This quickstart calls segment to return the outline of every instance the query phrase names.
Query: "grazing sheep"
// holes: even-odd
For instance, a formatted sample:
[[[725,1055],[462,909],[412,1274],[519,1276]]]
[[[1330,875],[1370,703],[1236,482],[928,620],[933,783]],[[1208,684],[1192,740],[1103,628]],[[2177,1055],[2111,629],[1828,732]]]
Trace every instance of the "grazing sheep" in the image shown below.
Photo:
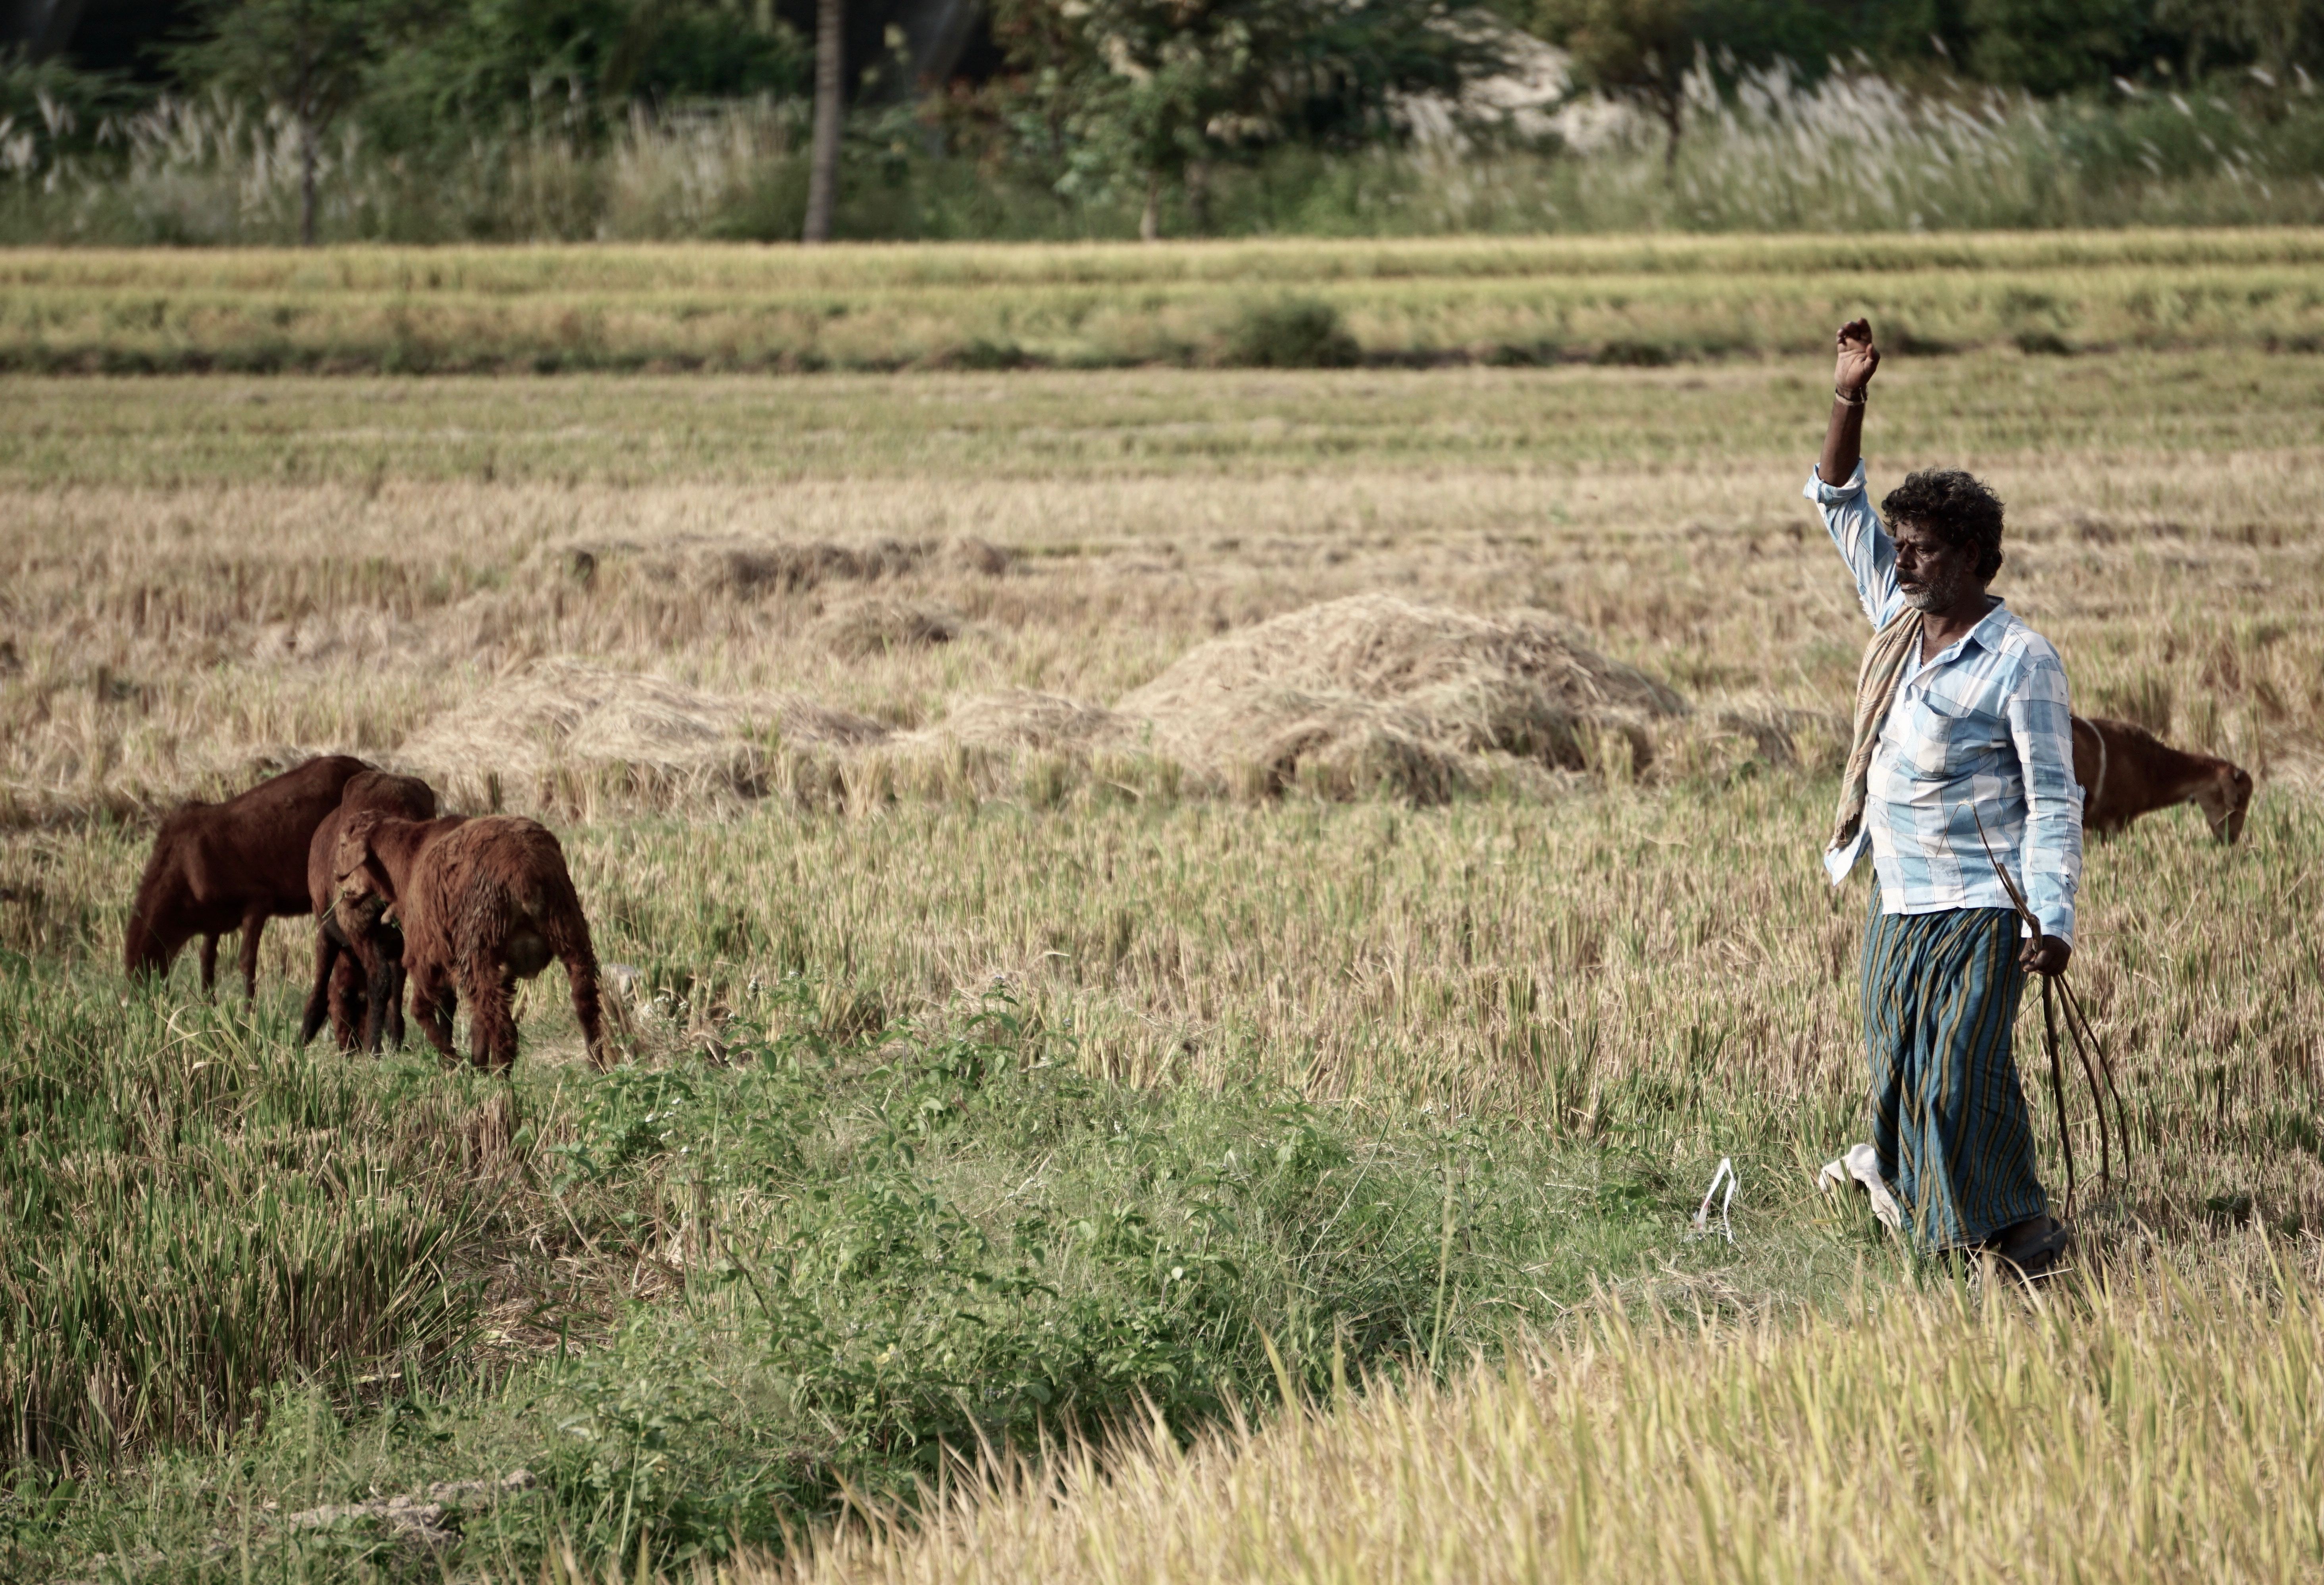
[[[438,797],[424,780],[368,770],[347,782],[339,804],[316,828],[307,856],[307,885],[318,922],[316,968],[301,1025],[300,1044],[310,1043],[327,1014],[339,1049],[353,1049],[359,1020],[364,1050],[379,1052],[383,1033],[400,1048],[403,1041],[401,934],[385,915],[385,904],[375,898],[341,916],[337,909],[332,863],[343,829],[357,815],[368,811],[423,821],[437,817]]]
[[[254,996],[261,934],[267,917],[305,915],[313,906],[305,875],[309,844],[316,828],[338,803],[346,783],[372,767],[352,756],[332,755],[310,760],[221,803],[190,802],[164,818],[132,905],[124,942],[124,969],[133,978],[166,975],[179,950],[199,935],[200,983],[206,995],[214,987],[217,937],[238,927],[243,932],[239,957],[246,996]]]
[[[423,822],[364,812],[345,824],[332,864],[335,904],[346,932],[373,895],[393,906],[403,932],[414,1015],[441,1054],[455,1056],[451,1019],[457,993],[469,1002],[475,1062],[505,1071],[515,1060],[518,1038],[510,1006],[515,980],[537,975],[553,957],[562,961],[591,1060],[602,1070],[610,1060],[601,1024],[596,968],[588,927],[557,839],[540,824],[522,817],[444,818]]]
[[[2191,802],[2201,809],[2216,839],[2231,845],[2239,839],[2255,786],[2250,774],[2225,759],[2181,751],[2164,744],[2144,728],[2120,720],[2072,718],[2074,775],[2085,792],[2084,830],[2101,835],[2115,835],[2145,812]]]

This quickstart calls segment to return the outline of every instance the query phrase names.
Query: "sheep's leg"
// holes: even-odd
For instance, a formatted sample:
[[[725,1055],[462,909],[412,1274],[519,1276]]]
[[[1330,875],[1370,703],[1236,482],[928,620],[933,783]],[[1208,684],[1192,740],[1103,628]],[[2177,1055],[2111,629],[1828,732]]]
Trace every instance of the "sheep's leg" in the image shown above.
[[[442,965],[425,961],[418,966],[406,965],[412,990],[413,1014],[442,1058],[455,1061],[457,1054],[454,1047],[452,1017],[456,1006],[454,993]]]
[[[244,980],[246,1000],[254,1000],[261,938],[268,914],[263,910],[254,910],[243,919],[238,964]]]
[[[517,1033],[512,1011],[512,989],[507,975],[495,964],[478,964],[473,959],[464,966],[465,990],[471,1003],[471,1042],[474,1062],[480,1068],[505,1071],[513,1065],[517,1052]]]
[[[363,940],[371,956],[366,964],[371,971],[367,987],[369,1006],[364,1035],[366,1049],[374,1052],[381,1051],[383,1034],[401,1051],[405,1042],[403,999],[406,978],[404,962],[406,945],[402,933],[383,919],[374,923]]]
[[[336,1043],[342,1052],[355,1050],[361,1029],[369,1025],[369,1012],[364,971],[351,950],[341,957],[336,968],[330,989],[330,1014]]]
[[[364,1051],[376,1055],[382,1049],[382,1028],[392,1018],[399,1046],[401,1039],[401,998],[406,943],[399,932],[359,910],[333,916],[343,932],[349,957],[361,971],[360,1043]],[[352,1046],[357,1037],[351,1033],[347,1043]]]
[[[375,926],[357,938],[357,952],[364,969],[364,1006],[360,1042],[364,1051],[376,1055],[382,1049],[383,1031],[392,1012],[396,1015],[398,1039],[401,1043],[400,999],[402,966],[396,956],[385,948]]]
[[[200,987],[206,997],[213,996],[217,951],[218,935],[213,932],[205,932],[198,951]]]
[[[327,921],[317,931],[315,966],[312,985],[303,1011],[299,1040],[301,1046],[309,1043],[321,1026],[327,1008],[343,1050],[346,1043],[341,1023],[343,1010],[335,975],[342,950]]]
[[[388,970],[383,1015],[387,1039],[399,1052],[404,1047],[406,1037],[406,1025],[403,1004],[406,976],[400,961],[390,961]]]
[[[564,959],[573,1006],[584,1036],[588,1056],[597,1071],[604,1071],[611,1066],[612,1052],[604,1034],[596,963],[585,943],[579,951],[567,954]]]
[[[576,901],[570,918],[548,920],[545,932],[553,950],[566,969],[572,1002],[591,1062],[601,1072],[611,1067],[612,1052],[604,1035],[597,965],[586,919],[580,914]]]

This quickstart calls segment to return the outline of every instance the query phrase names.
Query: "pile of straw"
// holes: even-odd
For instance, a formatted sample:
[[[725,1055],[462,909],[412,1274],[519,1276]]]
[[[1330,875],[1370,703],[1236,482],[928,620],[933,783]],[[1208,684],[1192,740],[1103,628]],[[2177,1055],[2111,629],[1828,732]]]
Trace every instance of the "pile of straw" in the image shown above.
[[[1685,712],[1685,701],[1663,683],[1580,644],[1545,614],[1523,610],[1491,618],[1383,595],[1364,595],[1308,607],[1202,644],[1115,707],[1154,752],[1240,789],[1270,792],[1295,786],[1339,798],[1386,792],[1427,803],[1543,767],[1582,771],[1618,757],[1630,771],[1645,767],[1654,754],[1653,721]]]
[[[724,696],[702,692],[655,676],[610,671],[563,659],[541,660],[429,723],[402,745],[395,760],[430,778],[456,801],[497,805],[515,790],[541,787],[562,771],[624,767],[656,783],[685,782],[709,789],[752,792],[761,780],[765,750],[779,743],[853,751],[883,742],[890,731],[879,722],[792,696]]]
[[[928,647],[954,641],[966,626],[960,615],[947,608],[896,599],[868,598],[842,603],[826,611],[815,626],[819,637],[835,653],[852,660]]]
[[[594,583],[603,567],[620,566],[651,582],[683,587],[715,596],[752,600],[810,591],[825,585],[875,583],[928,570],[999,577],[1008,572],[1012,558],[1006,549],[975,536],[912,540],[881,538],[852,543],[680,534],[659,539],[650,548],[627,540],[567,544],[548,553],[584,583]]]
[[[1081,754],[1112,743],[1124,736],[1125,723],[1110,710],[1058,695],[1016,689],[1005,693],[973,696],[957,700],[940,725],[918,737],[929,740],[948,740],[995,750],[1029,750]]]
[[[726,697],[565,661],[543,661],[429,724],[397,756],[456,794],[498,803],[505,792],[572,770],[623,767],[634,779],[756,795],[769,787],[769,749],[812,751],[838,773],[875,759],[895,772],[919,759],[1002,768],[1027,756],[1086,770],[1093,756],[1160,762],[1185,771],[1188,787],[1259,797],[1296,790],[1332,799],[1386,794],[1425,803],[1493,786],[1541,792],[1551,772],[1595,770],[1625,775],[1645,769],[1656,755],[1655,723],[1686,713],[1686,703],[1668,687],[1581,644],[1539,611],[1485,616],[1370,594],[1305,608],[1201,644],[1112,709],[1028,690],[964,698],[930,729],[897,736],[879,722],[791,696]],[[908,605],[868,600],[834,613],[831,640],[863,654],[890,644],[943,642],[952,631]],[[1720,734],[1748,739],[1766,735],[1765,758],[1790,758],[1779,725],[1720,722]]]

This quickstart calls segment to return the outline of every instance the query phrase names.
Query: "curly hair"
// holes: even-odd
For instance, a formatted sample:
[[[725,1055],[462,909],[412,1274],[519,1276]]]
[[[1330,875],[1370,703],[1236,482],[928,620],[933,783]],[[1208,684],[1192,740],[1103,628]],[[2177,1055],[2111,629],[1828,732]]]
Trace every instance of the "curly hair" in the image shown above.
[[[1969,473],[1959,470],[1927,470],[1912,473],[1883,499],[1882,512],[1891,525],[1908,523],[1930,531],[1952,549],[1976,549],[1978,553],[1976,574],[1980,582],[1989,581],[2002,567],[2003,503],[1989,488]]]

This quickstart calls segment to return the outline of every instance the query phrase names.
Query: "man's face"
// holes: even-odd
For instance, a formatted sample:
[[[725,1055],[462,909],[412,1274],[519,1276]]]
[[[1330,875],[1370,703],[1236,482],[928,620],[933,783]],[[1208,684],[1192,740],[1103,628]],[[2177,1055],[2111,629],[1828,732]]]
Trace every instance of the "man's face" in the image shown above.
[[[1983,589],[1976,576],[1977,549],[1949,545],[1931,530],[1913,523],[1899,523],[1892,527],[1899,589],[1908,605],[1922,611],[1945,612],[1960,605],[1966,595]]]

